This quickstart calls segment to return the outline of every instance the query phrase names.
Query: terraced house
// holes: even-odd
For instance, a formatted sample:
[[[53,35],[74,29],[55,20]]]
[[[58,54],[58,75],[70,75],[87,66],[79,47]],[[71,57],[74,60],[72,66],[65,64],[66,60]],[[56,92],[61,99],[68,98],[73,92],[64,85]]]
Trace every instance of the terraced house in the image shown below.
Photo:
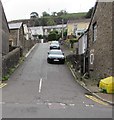
[[[0,83],[2,79],[2,58],[3,56],[8,54],[9,50],[9,30],[7,21],[4,11],[1,1],[0,2]]]
[[[114,2],[99,2],[99,0],[98,0],[95,5],[91,19],[88,29],[81,37],[79,40],[80,41],[86,34],[87,48],[86,50],[90,53],[85,55],[88,56],[88,60],[89,62],[82,65],[88,66],[88,71],[91,78],[99,80],[107,77],[112,76],[113,73],[112,68],[113,46],[112,48],[113,43],[114,35],[113,36],[114,31],[113,27],[114,19],[113,20],[114,14]]]
[[[0,2],[0,8],[1,12],[0,10],[1,14],[1,18],[2,18],[0,22],[2,23],[1,28],[0,26],[0,31],[2,35],[2,47],[0,49],[2,49],[1,52],[2,50],[2,55],[4,55],[8,54],[9,50],[9,29],[7,21],[3,7],[1,1]]]
[[[114,27],[113,29],[114,18],[113,20],[114,14],[114,2],[101,2],[98,0],[95,5],[93,11],[88,29],[87,30],[80,38],[79,36],[79,46],[78,50],[80,51],[78,53],[81,57],[82,55],[81,62],[81,70],[83,74],[87,72],[88,72],[91,78],[99,80],[107,77],[112,76],[113,72],[112,68],[113,64],[112,65],[113,59],[112,60],[113,54],[113,46],[112,48],[113,42],[113,37],[114,37],[113,33]]]

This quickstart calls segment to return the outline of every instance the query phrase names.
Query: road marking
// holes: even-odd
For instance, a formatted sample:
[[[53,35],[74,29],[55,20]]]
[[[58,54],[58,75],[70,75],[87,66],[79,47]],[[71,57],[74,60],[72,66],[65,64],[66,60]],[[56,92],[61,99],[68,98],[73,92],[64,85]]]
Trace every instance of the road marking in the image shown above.
[[[96,97],[89,95],[85,95],[86,97],[100,104],[108,106],[106,105],[110,105],[104,102],[99,99],[96,98]]]
[[[2,88],[8,84],[6,83],[0,83],[0,88]]]
[[[43,81],[41,77],[39,85],[39,94],[41,91],[42,85],[42,81]]]

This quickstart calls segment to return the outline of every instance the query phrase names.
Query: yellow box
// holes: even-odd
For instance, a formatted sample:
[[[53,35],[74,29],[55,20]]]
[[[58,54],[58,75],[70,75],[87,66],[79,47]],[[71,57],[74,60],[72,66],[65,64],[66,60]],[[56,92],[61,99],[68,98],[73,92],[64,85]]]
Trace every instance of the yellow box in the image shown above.
[[[111,77],[106,78],[101,80],[99,84],[99,88],[103,89],[104,91],[105,89],[107,93],[114,93],[114,77],[111,76]]]

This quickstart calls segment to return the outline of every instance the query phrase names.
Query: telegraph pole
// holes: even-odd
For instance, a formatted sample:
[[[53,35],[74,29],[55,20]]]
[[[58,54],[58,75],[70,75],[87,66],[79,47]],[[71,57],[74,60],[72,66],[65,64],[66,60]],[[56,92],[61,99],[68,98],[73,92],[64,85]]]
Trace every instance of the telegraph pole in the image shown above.
[[[62,41],[63,39],[63,31],[64,33],[63,26],[64,20],[62,18]]]

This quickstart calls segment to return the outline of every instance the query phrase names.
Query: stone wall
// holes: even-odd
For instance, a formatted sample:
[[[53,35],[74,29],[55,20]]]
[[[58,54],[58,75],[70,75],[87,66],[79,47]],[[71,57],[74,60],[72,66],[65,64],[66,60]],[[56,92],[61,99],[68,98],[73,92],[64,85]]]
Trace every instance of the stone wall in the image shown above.
[[[113,15],[112,10],[112,3],[110,2],[102,2],[98,3],[94,16],[92,20],[92,22],[89,31],[89,49],[90,53],[92,50],[94,55],[94,61],[92,66],[90,63],[89,68],[93,68],[91,72],[90,70],[90,76],[94,79],[99,79],[107,77],[112,75],[112,13]],[[97,37],[96,41],[93,41],[93,25],[96,21],[97,27]]]
[[[112,10],[112,30],[114,34],[114,2],[113,1]],[[113,40],[112,47],[112,61],[114,61],[114,35],[113,33],[112,35],[112,42]],[[114,62],[112,62],[112,76],[114,76]]]
[[[14,49],[14,50],[10,52],[6,55],[2,57],[2,77],[6,75],[7,75],[8,72],[10,68],[11,68],[18,64],[18,63],[20,56],[21,52],[20,54],[20,48],[18,48]]]

